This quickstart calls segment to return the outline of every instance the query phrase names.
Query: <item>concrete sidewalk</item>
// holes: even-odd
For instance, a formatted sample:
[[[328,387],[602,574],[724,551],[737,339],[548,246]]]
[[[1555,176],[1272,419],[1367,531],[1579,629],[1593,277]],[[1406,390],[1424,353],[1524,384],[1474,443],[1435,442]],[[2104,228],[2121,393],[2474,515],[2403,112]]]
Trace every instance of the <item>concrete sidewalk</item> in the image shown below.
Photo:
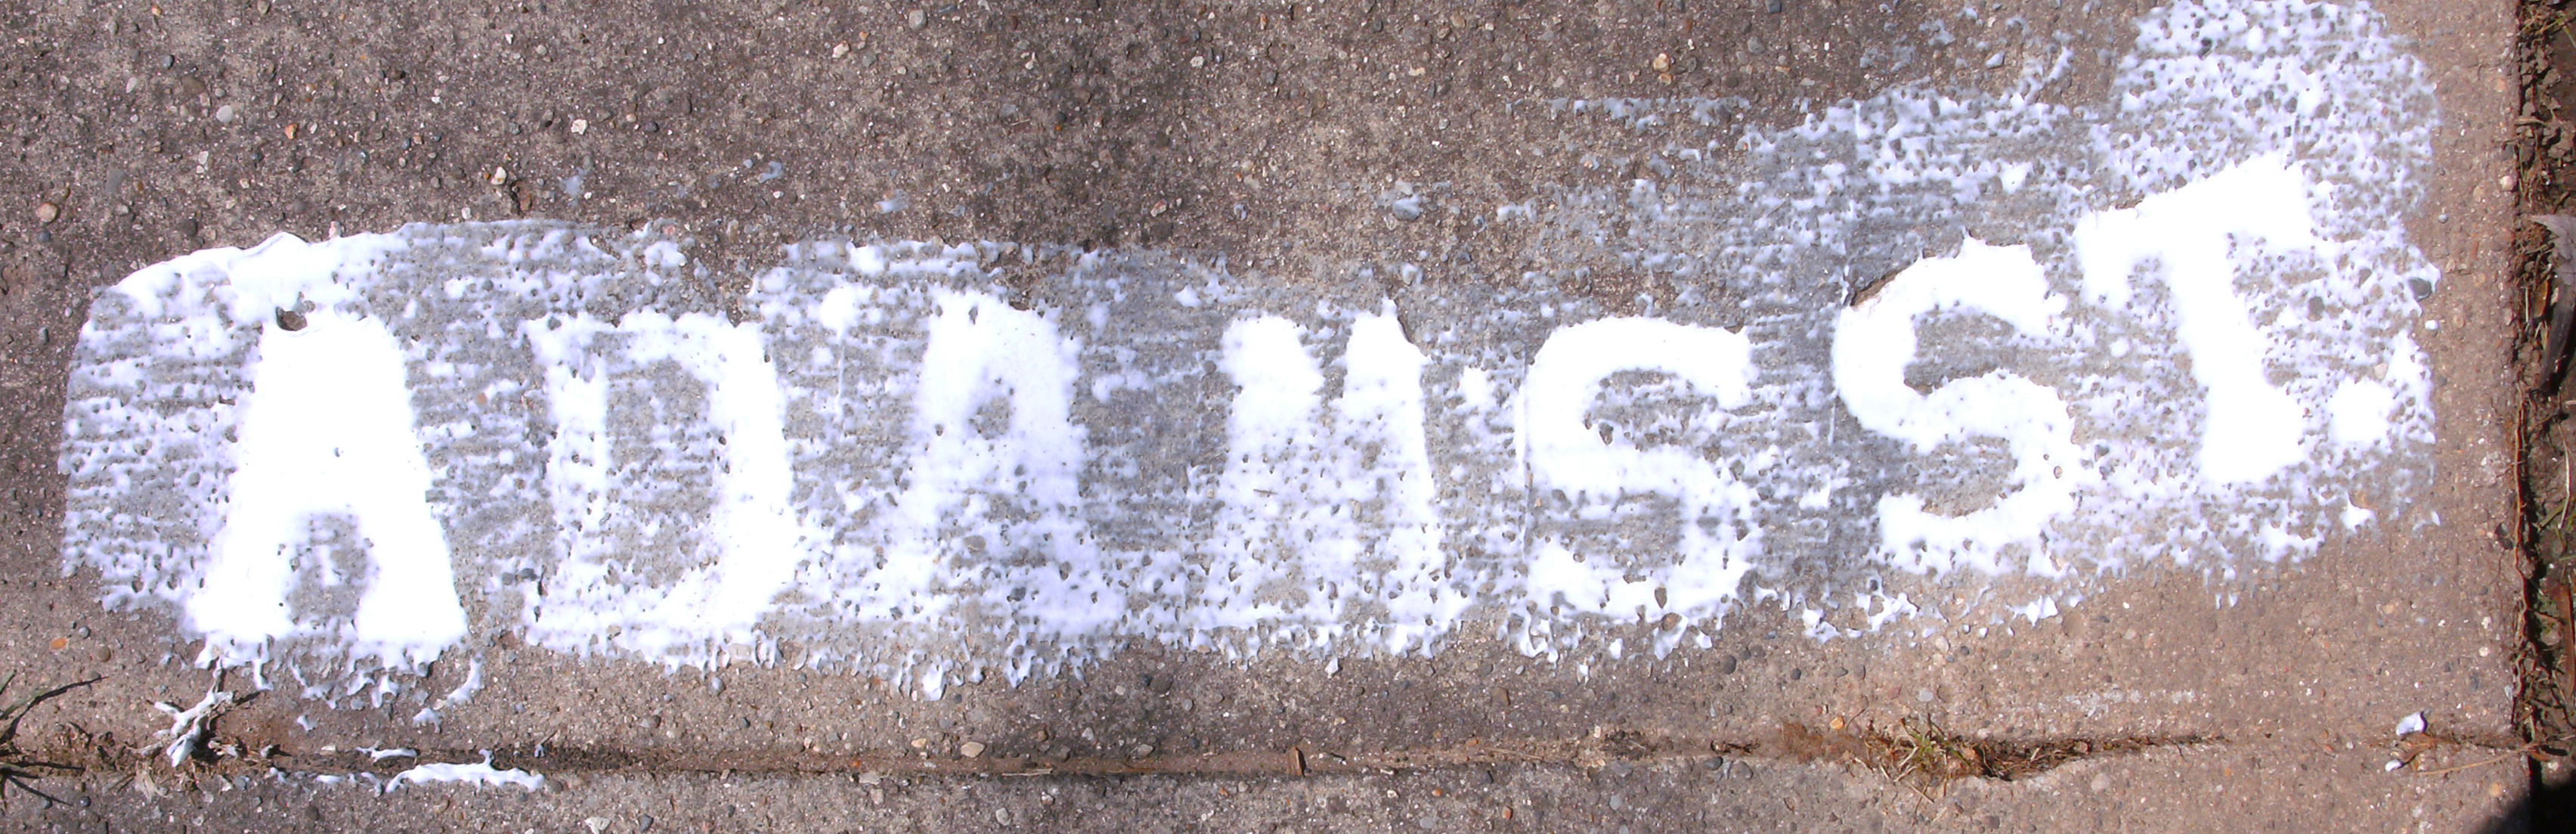
[[[89,770],[7,810],[28,825],[263,829],[421,828],[957,829],[995,827],[1747,827],[2477,829],[2525,790],[2513,722],[2520,595],[2508,434],[2510,8],[2502,4],[1698,4],[1152,8],[309,8],[50,6],[13,18],[0,120],[18,126],[0,227],[0,383],[27,405],[0,420],[14,523],[0,638],[26,685],[99,679],[38,707],[20,745]]]

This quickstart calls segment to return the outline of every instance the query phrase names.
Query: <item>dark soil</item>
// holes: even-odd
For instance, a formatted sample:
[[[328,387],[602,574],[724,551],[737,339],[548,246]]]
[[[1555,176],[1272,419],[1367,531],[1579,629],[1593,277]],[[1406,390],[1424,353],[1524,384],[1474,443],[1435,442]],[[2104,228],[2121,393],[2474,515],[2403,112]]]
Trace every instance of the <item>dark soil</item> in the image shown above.
[[[2520,303],[2514,311],[2527,394],[2519,414],[2523,464],[2520,545],[2530,559],[2528,574],[2529,638],[2519,716],[2531,754],[2535,796],[2559,798],[2534,805],[2534,830],[2567,830],[2576,824],[2576,803],[2561,795],[2576,770],[2576,666],[2576,517],[2576,483],[2568,473],[2576,470],[2576,407],[2564,382],[2564,361],[2545,352],[2553,304],[2576,304],[2576,297],[2553,289],[2556,266],[2549,233],[2534,223],[2517,227],[2514,240],[2522,257]],[[2519,211],[2525,216],[2576,213],[2576,11],[2567,0],[2546,0],[2521,4],[2522,104],[2516,130]]]

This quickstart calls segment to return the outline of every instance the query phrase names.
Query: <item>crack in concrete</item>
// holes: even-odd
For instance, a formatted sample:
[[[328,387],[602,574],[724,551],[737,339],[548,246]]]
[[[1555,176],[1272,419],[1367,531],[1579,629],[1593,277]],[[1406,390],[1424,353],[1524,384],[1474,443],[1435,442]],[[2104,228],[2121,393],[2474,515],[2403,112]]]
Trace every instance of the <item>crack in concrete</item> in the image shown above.
[[[845,775],[868,783],[884,777],[1078,777],[1191,776],[1273,778],[1429,771],[1510,765],[1599,769],[1618,763],[1694,764],[1725,768],[1731,762],[1858,764],[1894,778],[1939,782],[1967,778],[2014,781],[2080,760],[2119,756],[2153,749],[2224,745],[2228,740],[2212,734],[2083,736],[2030,739],[1968,739],[1941,733],[1924,723],[1896,732],[1851,728],[1818,730],[1790,723],[1771,736],[1755,739],[1652,735],[1636,730],[1600,731],[1579,739],[1494,742],[1477,739],[1450,746],[1363,752],[1303,744],[1283,749],[1124,756],[973,755],[875,751],[847,754],[763,751],[681,752],[523,743],[488,749],[436,748],[383,757],[363,749],[300,755],[223,739],[177,769],[126,751],[111,738],[88,737],[90,756],[73,762],[84,769],[132,774],[137,780],[200,774],[228,777],[282,772],[388,778],[423,763],[480,763],[550,775],[617,773],[672,774]]]

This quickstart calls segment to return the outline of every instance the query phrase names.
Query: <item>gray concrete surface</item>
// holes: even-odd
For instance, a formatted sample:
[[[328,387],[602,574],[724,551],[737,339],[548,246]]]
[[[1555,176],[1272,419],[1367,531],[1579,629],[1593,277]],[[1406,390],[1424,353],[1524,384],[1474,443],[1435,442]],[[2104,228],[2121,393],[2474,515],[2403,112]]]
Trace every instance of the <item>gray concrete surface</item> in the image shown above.
[[[12,824],[70,829],[581,830],[818,830],[1044,828],[1648,829],[2477,829],[2524,789],[2510,759],[2519,579],[2499,531],[2510,521],[2507,354],[2509,6],[2401,1],[2373,7],[2403,77],[2336,89],[2392,91],[2368,139],[2395,150],[2339,158],[2337,136],[2229,134],[2223,115],[2282,112],[2283,101],[2118,106],[2149,4],[1698,3],[1038,6],[314,6],[262,3],[47,5],[9,10],[1,50],[0,349],[0,462],[12,503],[0,647],[25,681],[101,680],[41,707],[22,741],[92,772],[40,784],[72,807],[13,801]],[[607,242],[677,240],[693,268],[619,304],[761,322],[746,299],[785,243],[821,241],[1008,241],[1044,252],[959,281],[1034,308],[1075,307],[1103,278],[1215,272],[1259,310],[1338,336],[1381,295],[1408,312],[1408,333],[1470,333],[1508,382],[1547,335],[1484,323],[1544,304],[1571,319],[1646,315],[1753,334],[1771,399],[1850,432],[1831,442],[1766,439],[1858,489],[1780,522],[1755,584],[1784,595],[1688,619],[1567,616],[1551,655],[1509,640],[1509,605],[1471,611],[1434,654],[1372,655],[1341,645],[1236,658],[1143,627],[1014,644],[1015,626],[770,620],[764,641],[683,661],[551,649],[525,629],[500,577],[556,565],[513,542],[452,531],[469,632],[429,667],[380,672],[323,646],[283,648],[264,673],[313,679],[258,692],[244,669],[213,678],[245,701],[213,723],[217,750],[179,767],[133,753],[208,689],[203,642],[166,598],[107,611],[79,513],[123,492],[61,472],[67,394],[86,361],[75,333],[121,314],[92,298],[135,269],[204,248],[519,217],[561,221]],[[2088,560],[2074,579],[1901,570],[1869,559],[1877,499],[1925,483],[1993,494],[1991,452],[1924,463],[1857,423],[1829,385],[1834,317],[1887,276],[1975,239],[2031,245],[2070,298],[2072,218],[2122,210],[2275,145],[2333,179],[2332,158],[2390,160],[2382,181],[2349,168],[2330,237],[2395,236],[2440,277],[2412,302],[2296,308],[2295,281],[2238,288],[2320,324],[2310,345],[2420,344],[2432,380],[2430,437],[2304,465],[2302,479],[2245,503],[2103,504],[2065,547]],[[2025,133],[1955,122],[1929,152],[1962,165],[2040,162],[2031,188],[1933,183],[1766,206],[1734,195],[1799,197],[1826,163],[1861,168],[1868,146],[1827,128],[1833,108],[1938,98],[1966,109],[2061,108]],[[1967,323],[1926,316],[1928,388],[2006,367],[2061,387],[2129,372],[2164,408],[2098,419],[2148,439],[2201,415],[2181,352],[2062,359]],[[1928,720],[1965,738],[2048,744],[2153,742],[2146,752],[2094,755],[2017,782],[1970,779],[1918,790],[1788,727],[1894,728]],[[997,667],[1039,659],[1027,681],[957,679],[926,700],[917,676],[775,663],[795,646],[932,647]],[[1204,422],[1226,390],[1208,371],[1204,400],[1157,400],[1139,426],[1101,422],[1096,437],[1178,444],[1173,467],[1218,454],[1224,435]],[[1803,609],[1864,588],[1905,592],[1934,613],[1820,642]],[[1545,532],[1635,565],[1671,543],[1618,536],[1676,525],[1650,500],[1607,530],[1565,532],[1523,515],[1498,529]],[[545,790],[374,784],[420,761],[479,762],[547,774]],[[2234,522],[2304,518],[2321,544],[2274,564]],[[1106,527],[1190,526],[1215,503],[1185,489]],[[2197,529],[2233,556],[2178,564],[2151,554]],[[2391,728],[2418,711],[2445,742],[2410,761]],[[1469,501],[1445,506],[1455,543],[1489,527]],[[1433,418],[1439,454],[1498,454]],[[2329,494],[2378,508],[2375,525],[2343,530]],[[2123,153],[2122,135],[2167,143],[2178,169]],[[2014,620],[2000,606],[2061,595],[2056,616]],[[1527,568],[1508,554],[1459,554],[1507,581]],[[1158,307],[1146,327],[1218,342]],[[1691,635],[1668,655],[1633,650],[1681,627]],[[1410,220],[1389,206],[1410,191],[1430,208]],[[1085,331],[1098,351],[1144,337]],[[416,389],[424,415],[460,399]],[[490,509],[543,515],[517,496]],[[2181,467],[2189,447],[2143,460]]]

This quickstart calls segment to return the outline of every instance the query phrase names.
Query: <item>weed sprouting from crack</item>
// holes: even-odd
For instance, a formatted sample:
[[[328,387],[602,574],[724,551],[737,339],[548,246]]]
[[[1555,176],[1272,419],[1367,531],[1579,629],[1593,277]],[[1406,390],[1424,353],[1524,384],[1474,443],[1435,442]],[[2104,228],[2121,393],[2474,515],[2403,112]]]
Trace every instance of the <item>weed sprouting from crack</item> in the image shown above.
[[[1929,801],[1946,784],[1960,779],[1975,778],[2009,781],[2030,777],[2078,759],[2224,741],[2214,736],[2122,736],[2017,740],[1964,737],[1948,730],[1929,717],[1904,717],[1893,730],[1854,727],[1838,717],[1820,731],[1795,724],[1785,725],[1778,741],[1780,752],[1796,757],[1853,762],[1913,789]]]
[[[18,732],[25,717],[37,706],[50,699],[98,682],[101,678],[94,678],[61,685],[0,706],[0,749],[0,801],[6,801],[6,788],[12,786],[46,800],[50,804],[59,804],[60,800],[34,787],[33,781],[51,773],[79,773],[81,768],[74,765],[43,760],[18,745]],[[4,696],[17,677],[15,672],[0,680],[0,698]]]
[[[1913,777],[1924,777],[1935,782],[1944,782],[1961,777],[1985,775],[1982,756],[1974,745],[1944,731],[1928,717],[1903,718],[1897,732],[1872,739],[1878,758],[1877,768],[1892,779],[1901,782]]]

